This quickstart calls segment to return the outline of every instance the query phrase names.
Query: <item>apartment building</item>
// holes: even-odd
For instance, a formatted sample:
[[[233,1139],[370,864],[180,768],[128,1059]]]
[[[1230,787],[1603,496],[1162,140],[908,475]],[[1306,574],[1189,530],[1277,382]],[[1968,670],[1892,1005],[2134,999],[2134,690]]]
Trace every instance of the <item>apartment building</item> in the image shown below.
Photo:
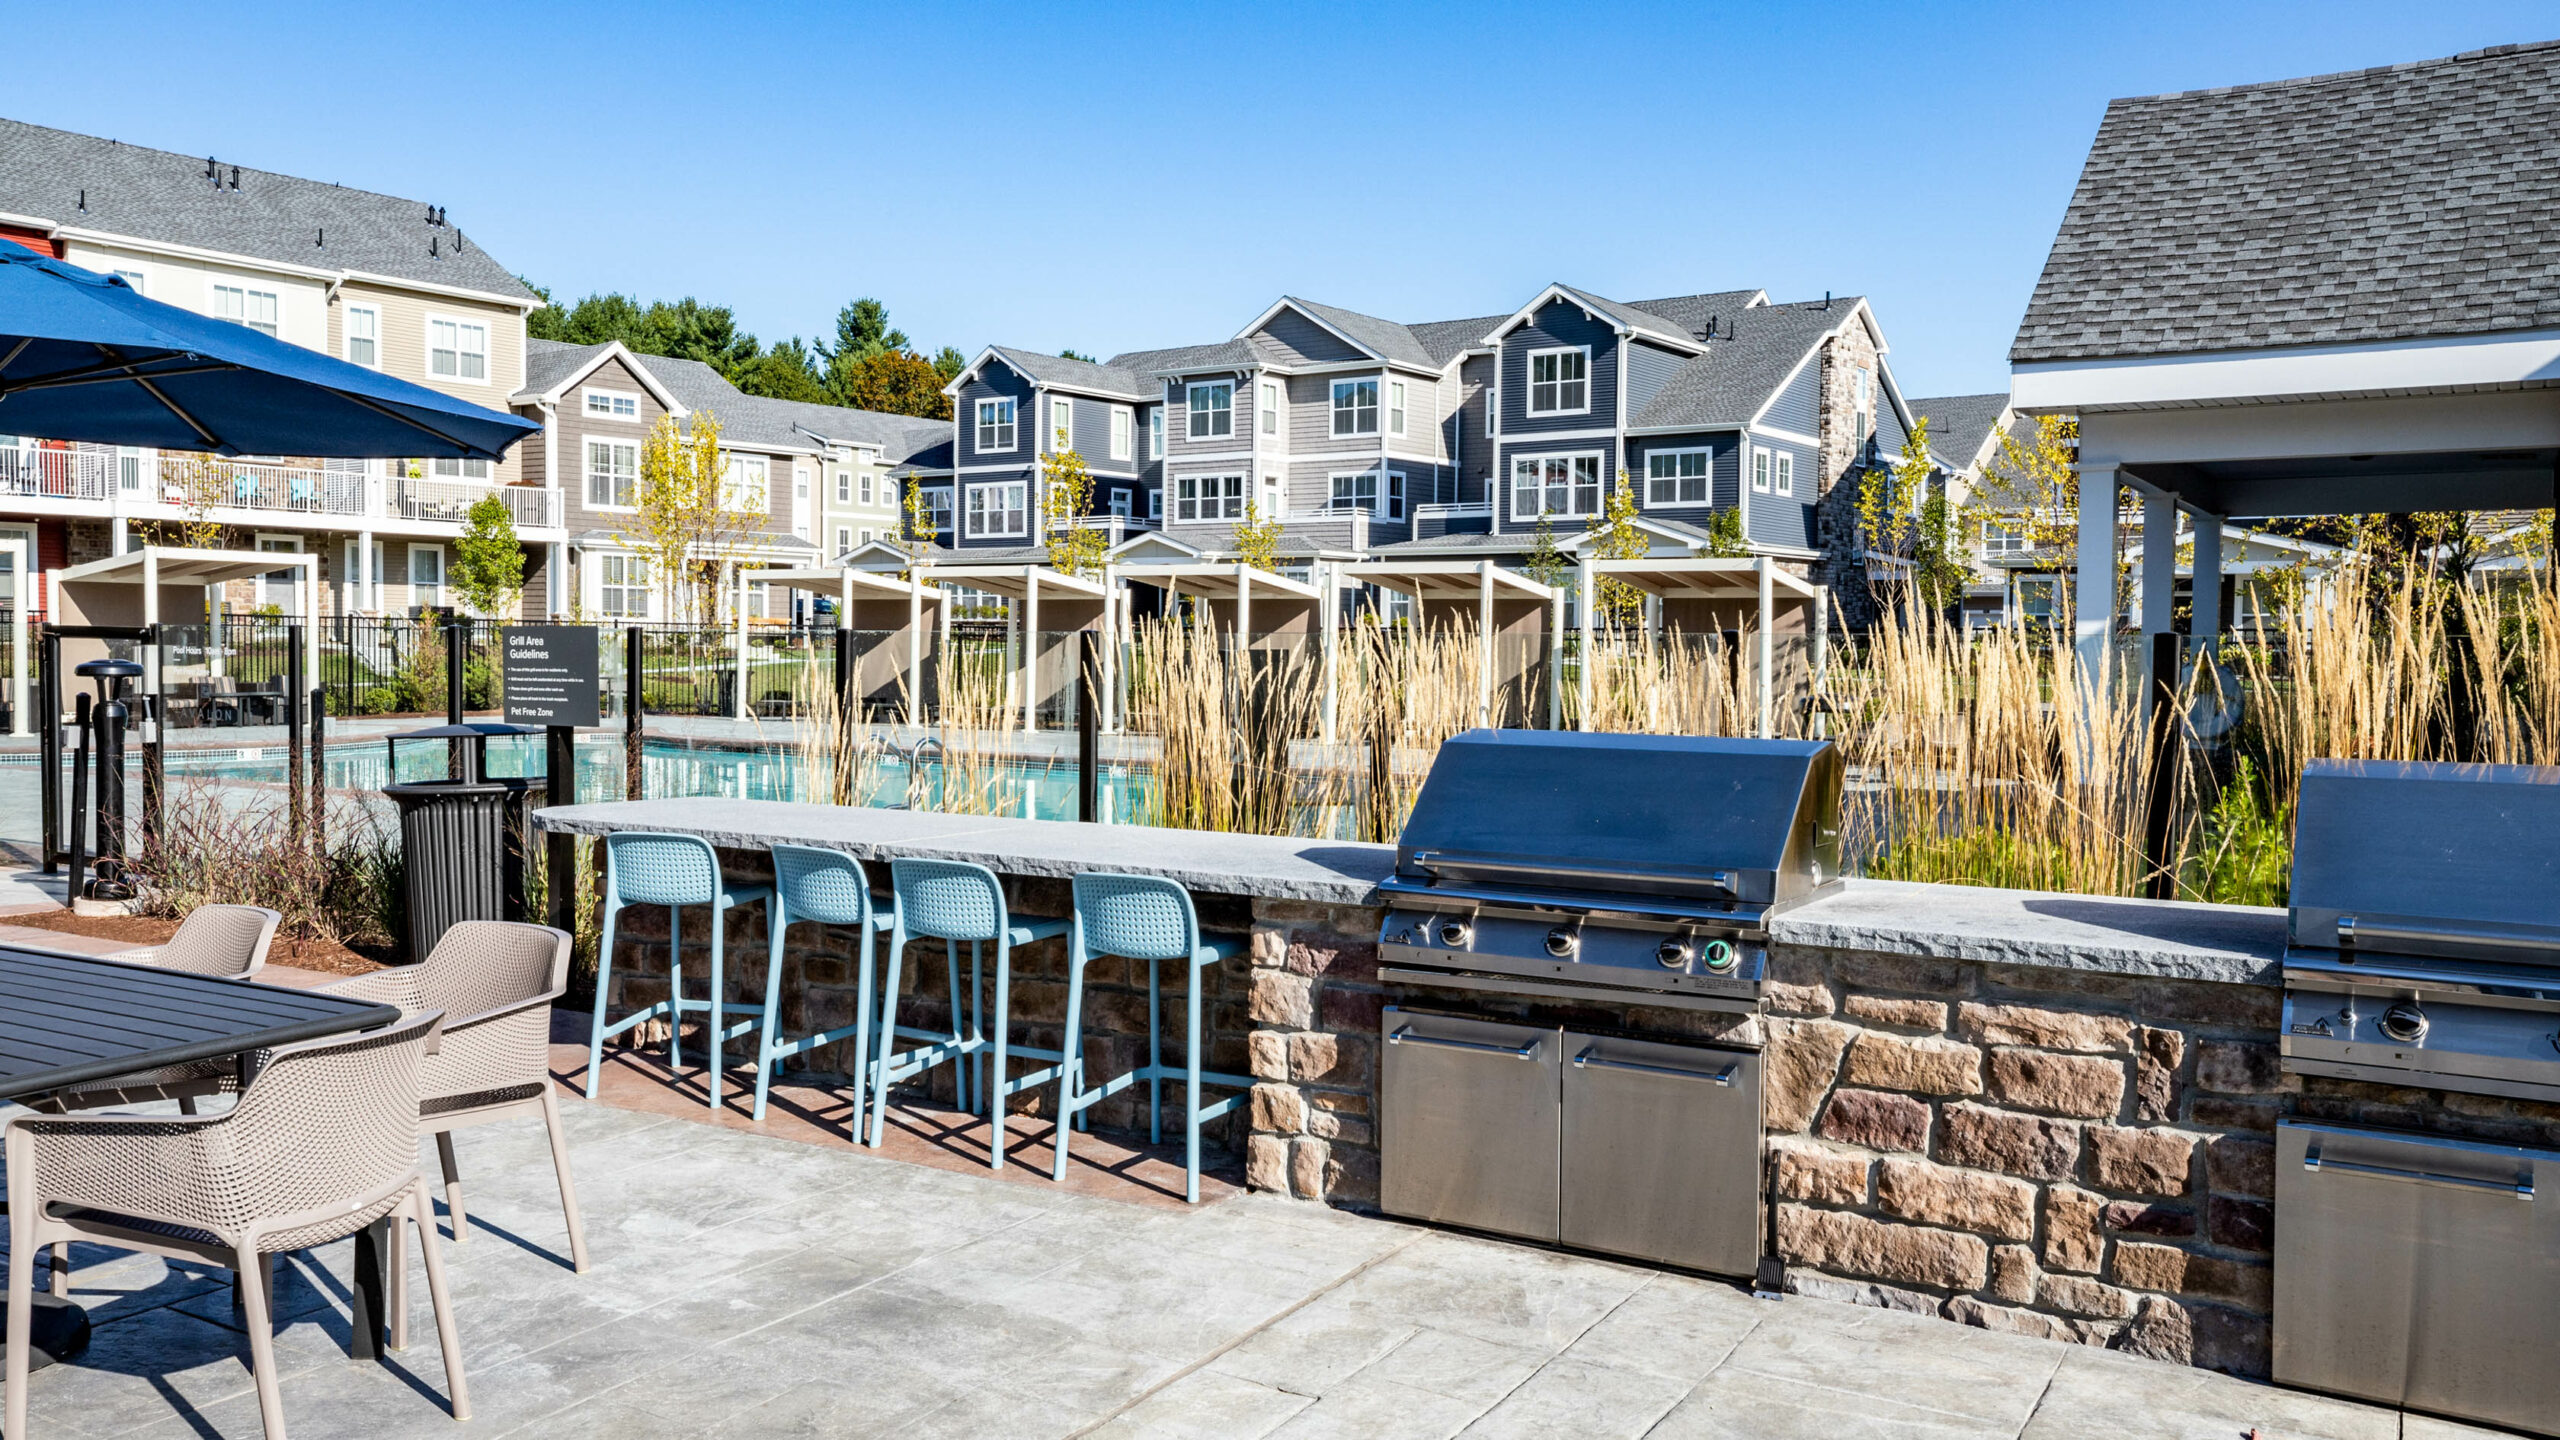
[[[221,318],[496,409],[525,383],[525,316],[542,303],[440,205],[259,170],[220,157],[191,156],[0,119],[0,238],[96,271],[117,273],[148,297]],[[94,559],[140,544],[158,529],[194,519],[222,526],[227,546],[320,554],[319,613],[395,614],[451,604],[450,550],[472,505],[493,493],[507,502],[520,535],[537,555],[565,534],[559,497],[525,472],[520,454],[501,461],[318,460],[281,456],[220,460],[208,478],[197,455],[0,437],[0,534],[29,538],[41,570]],[[290,579],[234,583],[222,603],[233,609],[292,605]]]
[[[506,403],[543,429],[519,448],[525,475],[561,496],[562,533],[542,546],[527,604],[553,615],[633,620],[674,619],[640,542],[638,498],[643,445],[651,429],[668,417],[689,434],[705,417],[717,423],[731,497],[744,522],[730,553],[762,567],[815,565],[896,531],[900,521],[903,475],[947,456],[949,422],[746,395],[702,362],[639,354],[616,342],[583,346],[536,340],[529,344],[526,383]],[[773,620],[791,619],[785,599],[750,585],[750,615]]]
[[[1508,314],[1409,324],[1289,296],[1276,301],[1225,342],[1119,354],[1098,365],[991,346],[954,382],[953,473],[917,468],[949,523],[941,538],[961,550],[1027,546],[1037,540],[1039,459],[1057,448],[1077,448],[1097,477],[1094,517],[1131,530],[1117,554],[1152,560],[1222,557],[1247,514],[1282,523],[1281,553],[1292,561],[1466,558],[1525,564],[1542,526],[1570,554],[1623,472],[1635,488],[1640,524],[1661,554],[1706,554],[1717,511],[1738,511],[1745,553],[1772,556],[1835,586],[1851,624],[1864,619],[1863,560],[1854,530],[1855,476],[1898,455],[1914,414],[1894,379],[1873,309],[1858,296],[1777,305],[1761,290],[1733,290],[1626,303],[1557,283]]]

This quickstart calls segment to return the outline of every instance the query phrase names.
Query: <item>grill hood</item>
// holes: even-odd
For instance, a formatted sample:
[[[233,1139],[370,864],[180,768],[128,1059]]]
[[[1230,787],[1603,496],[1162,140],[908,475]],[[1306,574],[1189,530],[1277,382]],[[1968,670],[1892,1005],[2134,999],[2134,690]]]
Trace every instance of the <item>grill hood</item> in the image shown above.
[[[1840,874],[1839,808],[1842,768],[1836,748],[1826,742],[1478,729],[1445,741],[1399,839],[1395,889],[1532,888],[1545,892],[1632,893],[1728,907],[1781,908],[1798,902]]]
[[[2323,760],[2306,766],[2300,789],[2290,890],[2289,937],[2295,947],[2539,965],[2560,964],[2560,767]]]

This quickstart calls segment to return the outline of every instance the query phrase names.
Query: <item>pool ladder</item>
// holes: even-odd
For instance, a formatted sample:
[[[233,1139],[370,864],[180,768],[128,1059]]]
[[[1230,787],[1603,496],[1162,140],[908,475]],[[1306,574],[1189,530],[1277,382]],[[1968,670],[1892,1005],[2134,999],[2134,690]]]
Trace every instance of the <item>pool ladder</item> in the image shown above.
[[[910,746],[902,746],[893,741],[884,744],[884,753],[905,762],[911,796],[928,750],[939,765],[945,748],[938,736],[928,734],[921,737]],[[914,808],[910,800],[881,808],[905,810]]]

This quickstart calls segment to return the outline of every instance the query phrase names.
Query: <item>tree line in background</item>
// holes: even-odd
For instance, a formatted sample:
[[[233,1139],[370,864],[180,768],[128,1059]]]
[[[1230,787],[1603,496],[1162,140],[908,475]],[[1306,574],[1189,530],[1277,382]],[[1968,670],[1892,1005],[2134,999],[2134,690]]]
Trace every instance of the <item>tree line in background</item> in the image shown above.
[[[549,303],[526,318],[529,337],[582,345],[619,341],[636,353],[702,362],[746,394],[937,419],[949,419],[952,410],[941,390],[967,363],[958,349],[946,345],[928,358],[903,331],[890,327],[886,305],[872,297],[853,300],[838,312],[833,340],[791,338],[768,347],[739,326],[730,308],[693,299],[645,302],[619,292],[591,294],[569,306]],[[549,291],[528,281],[528,287],[550,303]]]

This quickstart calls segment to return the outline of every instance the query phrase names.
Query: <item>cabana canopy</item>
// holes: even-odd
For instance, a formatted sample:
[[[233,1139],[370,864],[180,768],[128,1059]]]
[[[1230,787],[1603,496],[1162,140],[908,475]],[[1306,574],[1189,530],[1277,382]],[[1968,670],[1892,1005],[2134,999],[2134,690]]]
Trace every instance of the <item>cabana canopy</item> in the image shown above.
[[[146,626],[160,623],[167,611],[162,592],[173,587],[196,592],[196,614],[203,613],[202,591],[207,587],[287,570],[298,570],[296,611],[304,626],[305,674],[319,674],[319,628],[312,620],[318,593],[318,555],[310,553],[191,549],[152,545],[53,572],[51,578],[58,622],[67,625]],[[66,647],[65,664],[77,663],[72,649]],[[66,645],[83,647],[102,643],[74,641]]]
[[[752,577],[770,586],[834,597],[839,601],[837,643],[841,647],[860,645],[859,651],[841,660],[841,674],[855,703],[885,703],[896,698],[901,676],[907,724],[918,724],[925,683],[930,614],[939,619],[945,595],[929,582],[840,566],[754,571]],[[889,632],[885,637],[855,642],[857,632]]]
[[[1781,569],[1769,557],[1731,558],[1651,556],[1629,559],[1584,558],[1578,566],[1578,612],[1585,656],[1591,654],[1596,632],[1597,591],[1600,579],[1615,579],[1656,598],[1663,628],[1707,632],[1746,628],[1740,622],[1747,617],[1756,636],[1758,734],[1774,735],[1775,635],[1779,626],[1782,594],[1790,617],[1812,636],[1814,670],[1820,672],[1825,638],[1826,591]],[[1586,663],[1580,670],[1581,709],[1585,724],[1591,709],[1594,667]]]

